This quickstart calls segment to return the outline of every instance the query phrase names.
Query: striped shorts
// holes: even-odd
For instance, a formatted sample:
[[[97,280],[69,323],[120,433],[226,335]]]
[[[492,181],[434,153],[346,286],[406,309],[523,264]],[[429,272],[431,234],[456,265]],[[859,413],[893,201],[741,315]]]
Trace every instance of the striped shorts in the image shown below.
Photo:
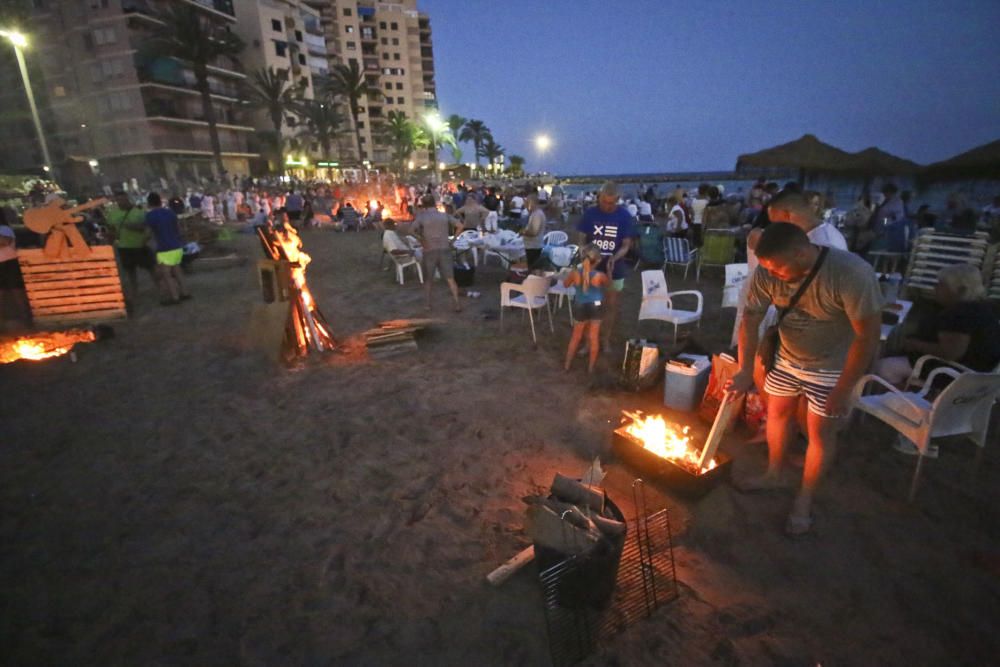
[[[764,387],[766,392],[770,395],[784,397],[791,397],[806,394],[808,405],[808,411],[823,417],[832,417],[826,410],[827,397],[836,384],[841,374],[841,370],[808,370],[797,367],[787,362],[779,356],[772,370],[767,374]]]

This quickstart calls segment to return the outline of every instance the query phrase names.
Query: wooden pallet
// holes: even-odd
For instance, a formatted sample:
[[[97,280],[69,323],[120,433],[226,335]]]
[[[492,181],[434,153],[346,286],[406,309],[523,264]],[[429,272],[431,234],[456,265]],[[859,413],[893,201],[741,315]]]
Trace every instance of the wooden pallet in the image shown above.
[[[24,249],[17,253],[34,321],[42,325],[88,322],[99,322],[126,318],[125,303],[114,250],[111,246],[93,246],[85,258],[70,257],[50,258],[40,249]]]

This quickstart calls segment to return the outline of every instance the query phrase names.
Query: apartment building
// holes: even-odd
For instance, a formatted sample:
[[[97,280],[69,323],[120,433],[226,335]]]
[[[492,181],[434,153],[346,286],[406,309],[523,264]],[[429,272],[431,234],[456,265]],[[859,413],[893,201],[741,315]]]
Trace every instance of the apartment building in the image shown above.
[[[247,75],[251,77],[254,71],[271,68],[284,75],[290,84],[302,86],[302,96],[307,99],[315,99],[317,84],[321,84],[329,72],[328,53],[319,11],[300,0],[246,0],[235,4],[237,22],[234,29],[246,44],[241,60]],[[290,109],[285,116],[282,132],[285,141],[299,143],[302,148],[290,152],[297,158],[303,154],[315,158],[320,157],[319,146],[307,141],[300,141],[299,122]],[[264,110],[253,113],[254,126],[260,130],[273,131],[273,124]]]
[[[356,61],[376,91],[363,103],[359,121],[361,133],[361,156],[356,155],[355,141],[342,142],[344,161],[366,161],[376,166],[388,165],[390,159],[390,149],[376,142],[377,133],[372,133],[379,121],[387,116],[390,111],[398,111],[413,119],[438,108],[437,102],[432,37],[429,17],[417,9],[417,0],[303,0],[319,11],[328,49],[331,66]]]
[[[230,31],[236,23],[234,0],[34,0],[28,56],[40,75],[32,79],[33,89],[42,101],[42,115],[54,163],[63,181],[79,181],[85,173],[93,169],[95,182],[116,183],[136,178],[140,183],[156,183],[159,178],[192,180],[212,174],[213,159],[207,123],[192,69],[185,63],[152,55],[143,46],[149,35],[166,28],[157,13],[168,4],[185,3],[196,7],[213,26]],[[259,156],[249,148],[249,138],[254,130],[247,118],[239,87],[245,75],[238,59],[211,63],[209,83],[218,129],[224,168],[232,175],[250,174],[250,160]],[[30,144],[34,136],[23,137]]]

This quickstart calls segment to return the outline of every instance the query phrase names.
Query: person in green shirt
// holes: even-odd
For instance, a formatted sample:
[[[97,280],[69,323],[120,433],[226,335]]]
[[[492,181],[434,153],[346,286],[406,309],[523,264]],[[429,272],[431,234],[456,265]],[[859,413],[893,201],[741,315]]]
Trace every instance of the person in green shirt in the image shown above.
[[[133,202],[124,191],[115,191],[115,205],[107,214],[107,223],[114,237],[120,263],[128,279],[131,299],[138,294],[137,268],[141,268],[147,271],[155,284],[155,258],[148,244],[150,232],[145,222],[145,212]]]

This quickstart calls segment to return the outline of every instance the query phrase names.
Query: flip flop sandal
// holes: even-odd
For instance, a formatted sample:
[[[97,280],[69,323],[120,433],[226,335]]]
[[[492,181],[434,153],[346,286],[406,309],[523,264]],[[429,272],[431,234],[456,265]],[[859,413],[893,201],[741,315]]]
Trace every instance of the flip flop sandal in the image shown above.
[[[786,521],[785,530],[786,536],[795,538],[804,536],[808,534],[812,531],[813,523],[813,518],[811,515],[807,516],[800,516],[790,515]]]

